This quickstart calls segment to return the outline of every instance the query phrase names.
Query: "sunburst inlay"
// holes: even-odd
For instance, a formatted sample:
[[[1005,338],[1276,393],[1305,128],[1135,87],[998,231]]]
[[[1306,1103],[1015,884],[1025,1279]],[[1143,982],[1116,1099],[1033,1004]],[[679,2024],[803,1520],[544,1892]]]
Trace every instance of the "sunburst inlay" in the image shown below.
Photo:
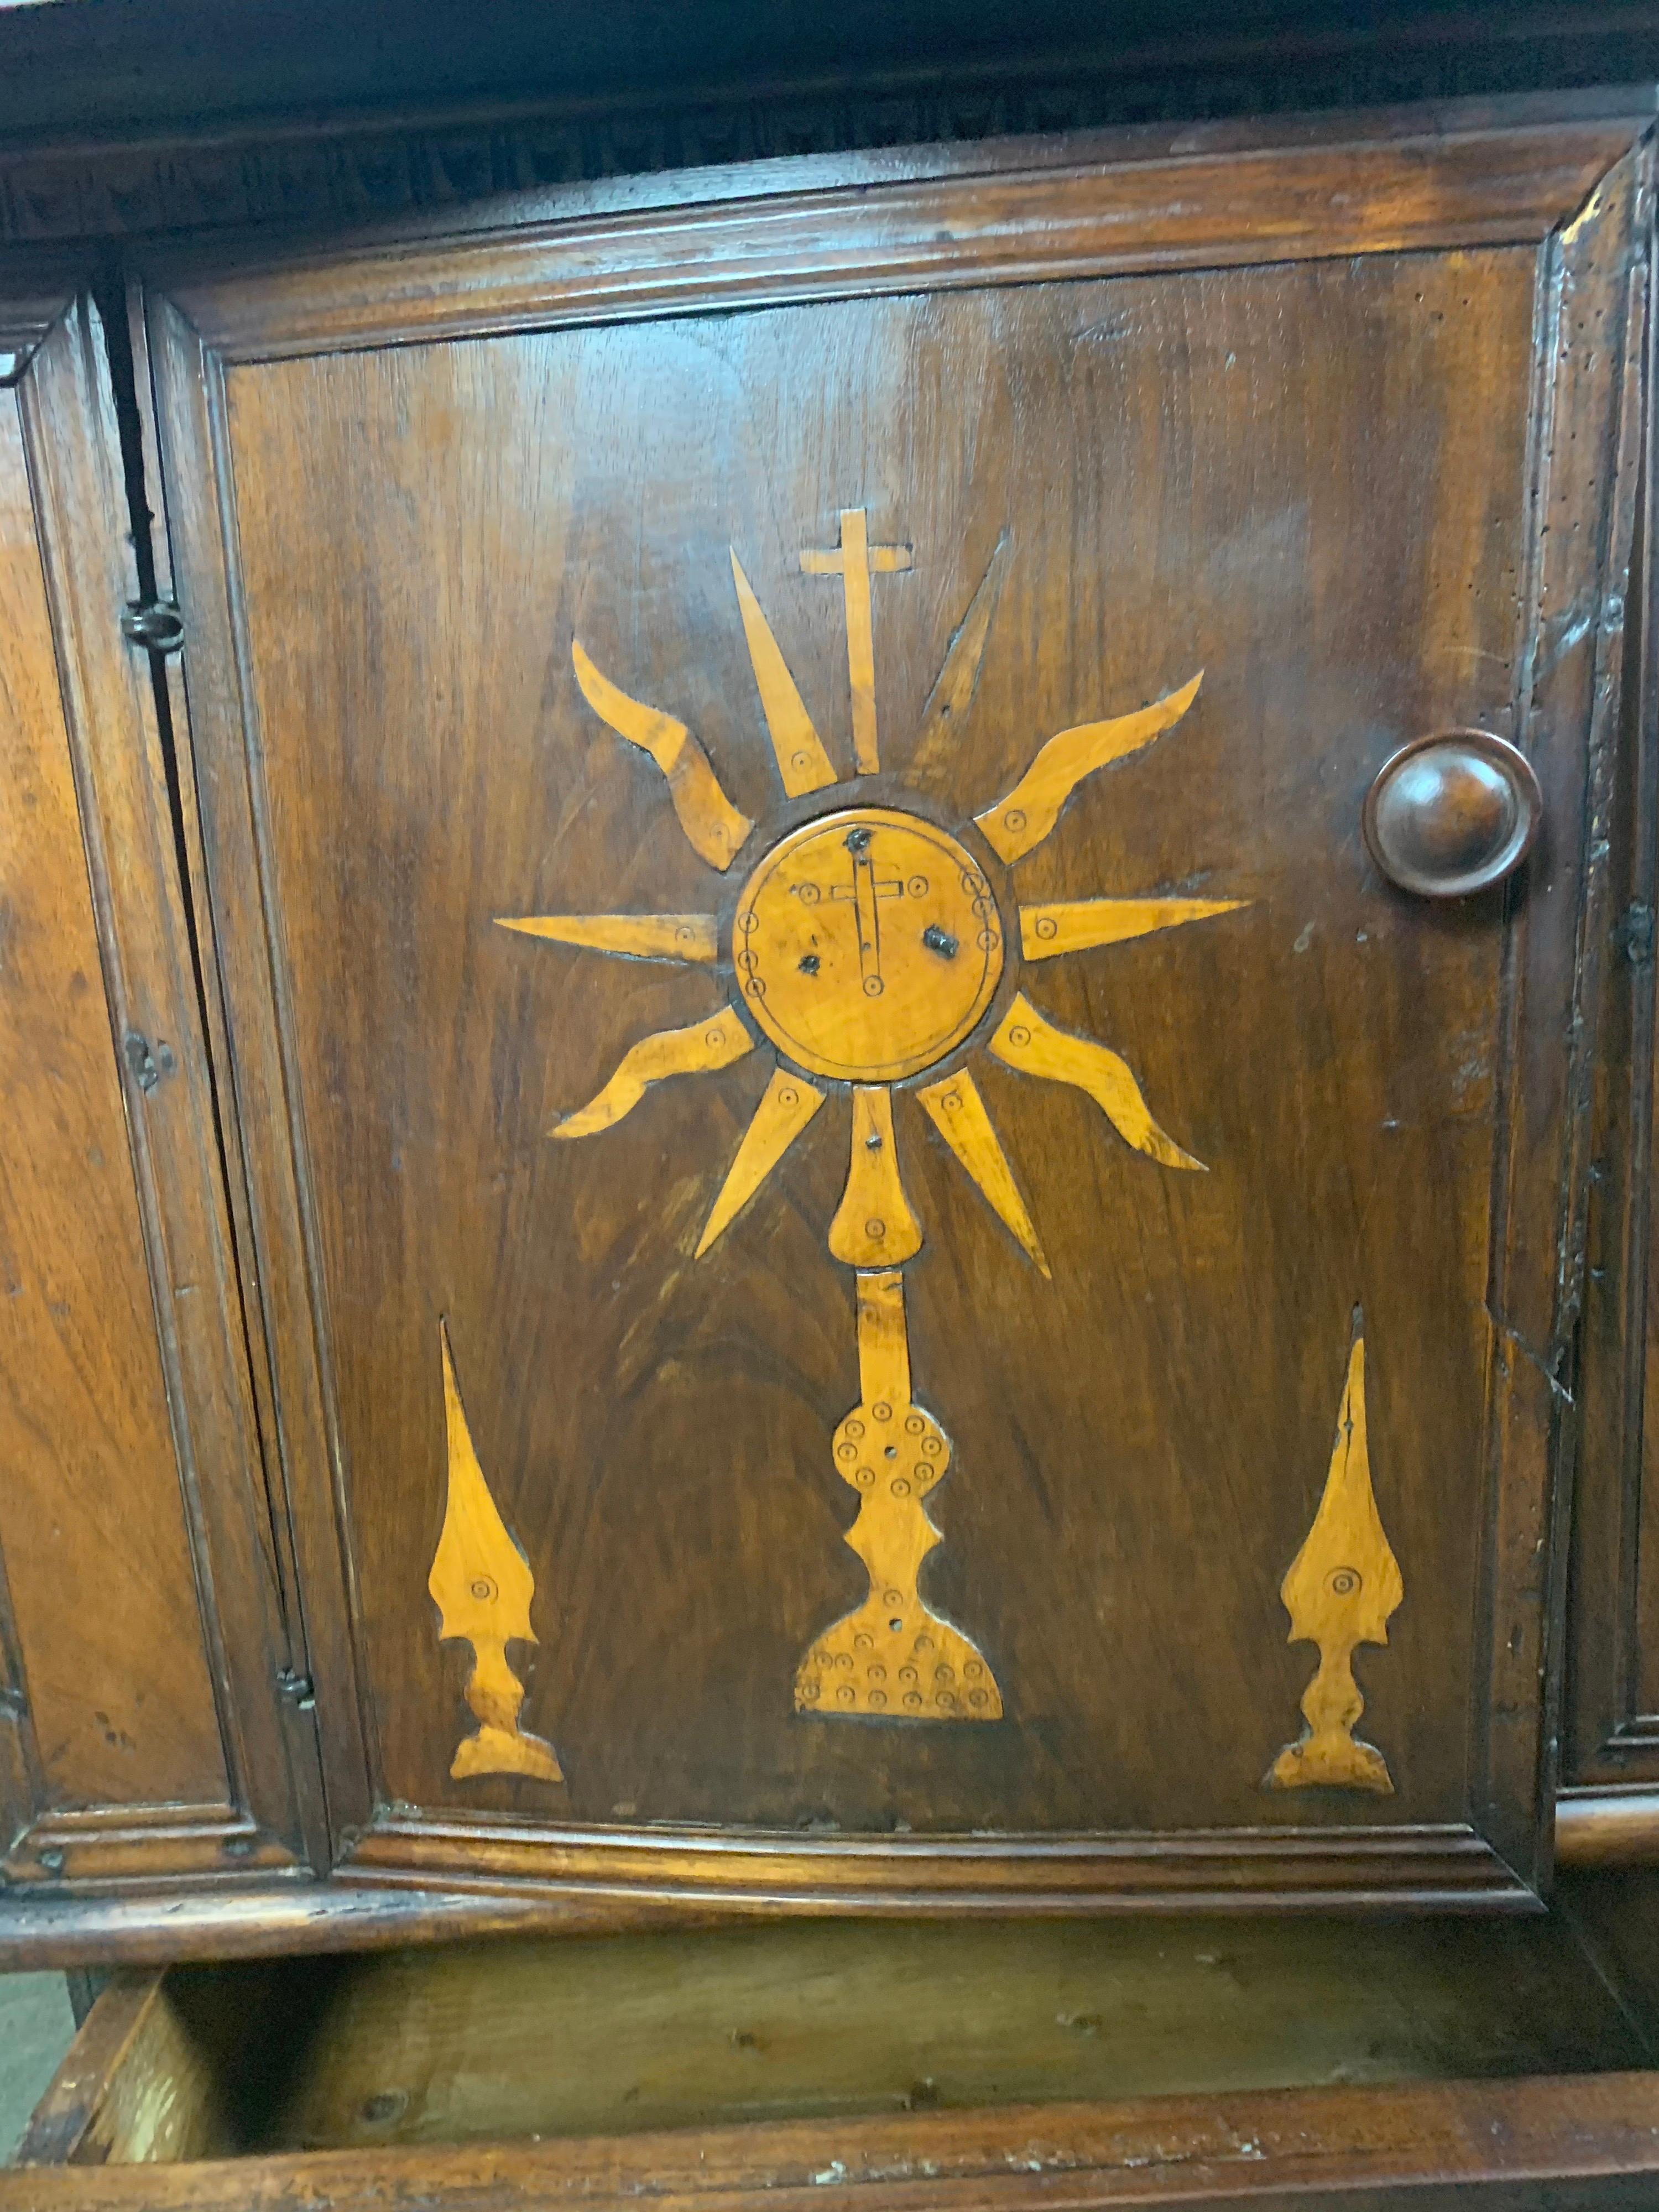
[[[1203,1170],[1154,1120],[1128,1063],[1099,1041],[1056,1028],[1018,990],[993,1030],[988,1020],[1012,968],[1122,943],[1236,910],[1243,902],[1154,895],[1018,907],[975,851],[977,839],[1011,869],[1054,832],[1077,785],[1098,770],[1141,750],[1187,715],[1202,672],[1152,702],[1115,718],[1070,726],[1042,743],[1012,788],[951,830],[901,804],[841,805],[769,837],[738,895],[729,945],[733,1003],[710,1018],[635,1042],[597,1096],[554,1126],[556,1138],[589,1137],[615,1125],[665,1079],[719,1071],[764,1042],[779,1060],[713,1203],[696,1250],[700,1260],[730,1231],[826,1103],[825,1084],[850,1093],[851,1136],[846,1184],[828,1232],[830,1254],[855,1273],[861,1397],[832,1437],[833,1465],[861,1500],[848,1540],[871,1577],[867,1600],[812,1640],[794,1680],[794,1706],[802,1714],[933,1721],[996,1720],[1003,1698],[987,1654],[921,1598],[918,1576],[940,1536],[925,1509],[952,1457],[945,1427],[912,1397],[902,1268],[922,1249],[923,1231],[902,1187],[891,1087],[931,1074],[918,1095],[927,1120],[1030,1261],[1047,1278],[1050,1267],[1015,1174],[963,1055],[982,1030],[988,1050],[1018,1073],[1079,1087],[1129,1146],[1166,1169]],[[729,799],[705,748],[684,722],[622,690],[573,642],[578,685],[599,719],[655,763],[689,843],[714,870],[726,873],[755,834],[752,820]],[[872,544],[865,510],[842,510],[838,546],[802,554],[802,570],[842,582],[856,775],[880,773],[871,578],[911,569],[910,546]],[[833,791],[838,774],[735,548],[730,559],[737,609],[780,781],[792,802]],[[714,915],[503,916],[501,927],[577,950],[708,966],[720,956]],[[998,598],[981,584],[930,696],[964,706],[972,700]]]

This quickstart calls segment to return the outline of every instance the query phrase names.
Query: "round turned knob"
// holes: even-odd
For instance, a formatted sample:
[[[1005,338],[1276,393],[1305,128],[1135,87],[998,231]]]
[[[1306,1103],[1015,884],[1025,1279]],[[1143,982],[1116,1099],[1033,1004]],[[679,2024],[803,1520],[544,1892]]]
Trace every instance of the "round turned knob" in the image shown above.
[[[1401,889],[1431,898],[1462,897],[1500,883],[1518,866],[1532,846],[1541,822],[1543,802],[1536,776],[1524,756],[1507,739],[1470,728],[1437,733],[1416,739],[1395,753],[1379,771],[1365,799],[1363,823],[1367,846],[1382,872]]]

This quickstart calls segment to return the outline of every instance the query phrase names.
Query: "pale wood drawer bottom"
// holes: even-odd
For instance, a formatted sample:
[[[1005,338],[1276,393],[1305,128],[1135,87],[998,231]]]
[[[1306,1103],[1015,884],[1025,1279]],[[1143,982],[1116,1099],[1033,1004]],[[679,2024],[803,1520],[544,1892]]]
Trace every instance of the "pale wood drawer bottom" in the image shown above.
[[[19,2169],[0,2176],[3,2212],[55,2208],[495,2208],[693,2196],[709,2212],[760,2193],[830,2207],[846,2188],[859,2205],[1212,2204],[1432,2204],[1659,2206],[1659,1893],[1650,1876],[1574,1878],[1547,1918],[1484,1921],[1200,1918],[909,1924],[794,1921],[705,1931],[506,1941],[377,1955],[124,1972],[100,1997],[33,2122]]]

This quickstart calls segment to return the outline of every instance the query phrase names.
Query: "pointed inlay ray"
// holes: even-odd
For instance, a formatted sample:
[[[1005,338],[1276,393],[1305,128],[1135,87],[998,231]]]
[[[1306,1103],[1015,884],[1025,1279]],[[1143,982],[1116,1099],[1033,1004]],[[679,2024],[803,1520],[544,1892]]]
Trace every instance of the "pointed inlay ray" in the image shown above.
[[[684,1028],[656,1033],[630,1048],[604,1088],[586,1106],[567,1116],[548,1133],[556,1139],[584,1138],[615,1125],[638,1104],[647,1086],[675,1075],[712,1072],[726,1066],[753,1048],[751,1038],[736,1012],[729,1007]]]
[[[1131,1146],[1167,1167],[1205,1171],[1204,1164],[1182,1151],[1152,1119],[1133,1073],[1119,1055],[1093,1039],[1060,1030],[1048,1022],[1022,994],[1018,994],[988,1045],[993,1054],[1018,1072],[1075,1085],[1091,1097],[1121,1137]]]
[[[1186,686],[1138,712],[1118,718],[1078,726],[1059,732],[1042,745],[1021,779],[1005,798],[974,818],[1003,862],[1012,864],[1036,848],[1052,830],[1066,801],[1079,781],[1103,766],[1141,749],[1180,720],[1194,699],[1202,679],[1202,670]]]
[[[994,548],[983,576],[948,647],[938,678],[927,702],[905,776],[911,787],[932,789],[941,781],[953,781],[959,769],[957,732],[976,692],[990,626],[999,602],[1006,562],[1007,534],[1006,531]]]
[[[696,915],[614,915],[497,918],[496,927],[574,946],[632,957],[710,965],[718,958],[718,928],[715,916]]]
[[[750,659],[770,738],[787,795],[796,798],[836,782],[838,779],[767,620],[733,549],[731,562]]]
[[[1026,960],[1034,961],[1127,940],[1239,909],[1249,902],[1237,900],[1101,898],[1022,907],[1020,910],[1022,951]]]
[[[921,1249],[923,1235],[902,1186],[895,1145],[890,1091],[885,1087],[858,1086],[854,1090],[850,1162],[847,1186],[828,1234],[830,1254],[844,1264],[862,1269],[880,1269],[902,1265]]]
[[[532,1569],[495,1504],[476,1451],[455,1374],[446,1321],[440,1327],[447,1439],[447,1475],[445,1517],[428,1577],[428,1589],[440,1612],[440,1640],[464,1640],[472,1647],[472,1662],[464,1695],[479,1727],[458,1745],[449,1771],[457,1780],[486,1774],[516,1774],[557,1783],[564,1778],[551,1744],[520,1726],[526,1687],[506,1661],[508,1643],[537,1644],[531,1610],[536,1590]]]
[[[823,1103],[825,1094],[799,1076],[776,1067],[746,1130],[703,1230],[694,1256],[703,1256],[754,1194]]]
[[[573,666],[584,696],[597,714],[617,734],[650,755],[664,775],[678,818],[689,842],[704,860],[720,872],[727,869],[755,825],[729,801],[699,740],[677,719],[632,699],[600,673],[578,641],[572,643]]]
[[[920,1089],[916,1096],[944,1139],[990,1206],[1047,1279],[1052,1273],[1027,1208],[981,1095],[971,1076],[965,1070]]]

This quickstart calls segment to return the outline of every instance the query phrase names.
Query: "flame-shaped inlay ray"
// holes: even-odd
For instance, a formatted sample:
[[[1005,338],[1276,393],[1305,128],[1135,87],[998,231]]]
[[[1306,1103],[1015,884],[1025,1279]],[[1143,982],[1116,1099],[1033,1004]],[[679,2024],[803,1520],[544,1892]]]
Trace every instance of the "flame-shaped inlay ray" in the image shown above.
[[[735,1012],[728,1008],[680,1029],[656,1033],[630,1048],[604,1088],[586,1107],[567,1116],[548,1133],[555,1138],[568,1139],[587,1136],[613,1126],[637,1106],[647,1086],[677,1075],[708,1072],[728,1066],[753,1048],[752,1041]]]
[[[1058,1029],[1046,1020],[1021,993],[1017,994],[990,1042],[989,1049],[1006,1064],[1024,1073],[1074,1085],[1091,1096],[1125,1141],[1166,1167],[1204,1171],[1204,1164],[1185,1152],[1153,1120],[1132,1072],[1121,1057],[1096,1040]]]
[[[1051,833],[1065,803],[1078,783],[1102,767],[1142,749],[1182,717],[1196,696],[1202,679],[1202,670],[1188,684],[1145,708],[1122,717],[1078,726],[1060,732],[1045,742],[1020,780],[1004,799],[974,818],[1000,860],[1011,865],[1031,851]]]
[[[649,755],[665,777],[672,804],[688,841],[703,860],[721,872],[728,868],[755,825],[729,801],[702,745],[684,724],[664,712],[645,706],[621,690],[599,671],[578,641],[572,643],[572,660],[579,684],[593,711],[617,733]]]

